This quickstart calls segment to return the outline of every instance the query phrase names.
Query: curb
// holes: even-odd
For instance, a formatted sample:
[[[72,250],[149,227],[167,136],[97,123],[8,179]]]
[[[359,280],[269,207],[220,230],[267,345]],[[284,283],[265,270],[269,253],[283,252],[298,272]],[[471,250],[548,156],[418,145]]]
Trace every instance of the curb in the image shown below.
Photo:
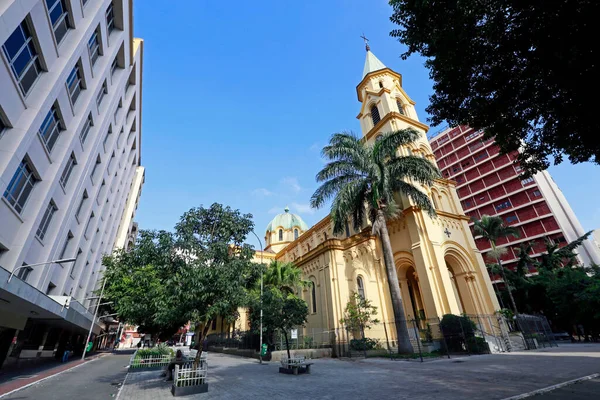
[[[128,379],[129,373],[128,371],[120,387],[115,397],[115,400],[118,400],[124,387],[125,387],[127,379]]]
[[[0,393],[0,399],[10,395],[46,380],[57,376],[68,371],[70,371],[88,363],[94,361],[108,353],[101,353],[87,359],[80,363],[69,368],[63,370],[44,377],[9,391],[5,393]]]
[[[505,400],[518,400],[527,398],[552,391],[563,387],[572,385],[581,382],[593,379],[600,377],[600,373],[594,374],[578,378],[540,389],[515,396],[502,399]]]

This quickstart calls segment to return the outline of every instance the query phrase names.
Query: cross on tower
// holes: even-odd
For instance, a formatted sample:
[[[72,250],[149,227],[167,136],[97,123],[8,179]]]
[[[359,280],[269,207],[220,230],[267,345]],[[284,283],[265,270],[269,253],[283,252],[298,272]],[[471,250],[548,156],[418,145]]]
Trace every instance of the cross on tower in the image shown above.
[[[448,238],[450,237],[451,233],[448,229],[449,228],[445,228],[444,234],[446,234]]]
[[[366,51],[370,51],[370,47],[368,43],[369,41],[369,40],[364,34],[364,32],[360,37],[364,40],[365,44]]]

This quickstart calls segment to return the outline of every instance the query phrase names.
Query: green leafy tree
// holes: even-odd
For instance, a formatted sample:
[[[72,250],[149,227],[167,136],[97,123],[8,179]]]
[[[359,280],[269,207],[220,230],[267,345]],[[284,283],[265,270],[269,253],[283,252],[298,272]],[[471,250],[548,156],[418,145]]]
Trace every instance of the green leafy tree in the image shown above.
[[[266,332],[268,337],[271,337],[274,332],[279,331],[283,334],[285,339],[288,358],[291,358],[288,333],[291,329],[305,325],[308,312],[308,307],[305,301],[294,294],[283,291],[274,286],[270,285],[265,287],[262,300],[263,318],[263,328]],[[255,293],[251,303],[251,323],[255,331],[259,327],[260,313],[260,296]]]
[[[505,269],[502,264],[501,255],[507,251],[503,248],[497,248],[496,243],[499,238],[511,236],[515,237],[519,237],[518,231],[513,227],[505,226],[501,217],[493,216],[483,215],[481,219],[474,221],[474,232],[490,242],[492,250],[488,253],[491,257],[495,258],[505,284],[512,308],[514,313],[518,313],[517,308],[510,285],[506,278]]]
[[[344,325],[348,331],[356,331],[360,332],[361,338],[364,345],[366,341],[365,334],[365,329],[371,329],[372,325],[381,322],[376,318],[377,312],[377,307],[372,305],[371,301],[357,293],[353,293],[346,306],[344,316],[339,322]],[[366,346],[362,346],[364,351],[366,357]]]
[[[374,144],[368,144],[351,133],[337,133],[332,136],[328,145],[323,148],[322,155],[330,162],[316,175],[316,180],[323,183],[315,192],[311,199],[311,206],[317,208],[324,206],[327,201],[333,198],[330,214],[333,222],[333,229],[336,234],[342,233],[348,220],[351,219],[354,229],[359,231],[367,218],[372,225],[372,234],[378,236],[381,242],[389,286],[398,342],[398,352],[405,353],[412,352],[399,284],[387,224],[387,220],[397,217],[400,206],[396,200],[395,193],[407,198],[417,207],[435,217],[435,210],[429,198],[416,184],[431,186],[435,179],[440,177],[438,169],[426,159],[415,156],[398,156],[397,149],[415,142],[419,137],[419,133],[411,128],[383,134]]]
[[[201,207],[192,209],[185,213],[176,226],[177,246],[186,261],[186,266],[176,272],[169,287],[170,291],[168,312],[195,323],[195,338],[198,350],[195,362],[198,365],[202,351],[202,342],[209,330],[211,321],[219,316],[232,318],[238,307],[243,306],[246,301],[246,289],[250,281],[255,281],[256,272],[262,267],[252,263],[253,248],[243,242],[254,226],[251,214],[242,214],[237,210],[215,203],[208,208]]]
[[[595,81],[599,71],[595,46],[589,46],[589,39],[596,36],[596,20],[600,10],[600,2],[585,0],[532,2],[503,0],[487,1],[436,1],[390,0],[393,11],[391,21],[400,27],[390,33],[408,48],[401,56],[405,59],[415,52],[426,58],[425,64],[434,83],[434,91],[427,109],[434,125],[447,121],[451,126],[468,125],[476,129],[485,129],[485,137],[493,137],[504,153],[523,149],[518,160],[529,174],[547,168],[552,158],[555,164],[562,162],[564,154],[573,163],[588,161],[600,163],[600,143],[597,139],[598,128],[595,103],[589,101],[589,83]]]
[[[104,274],[106,281],[104,290],[103,299],[112,302],[111,309],[118,314],[119,318],[132,324],[140,326],[140,332],[165,336],[171,335],[188,321],[177,317],[166,319],[157,318],[167,306],[167,285],[172,276],[185,265],[175,250],[175,238],[172,233],[164,231],[157,231],[141,230],[134,246],[127,251],[119,250],[112,254],[103,258],[103,263],[106,267]]]

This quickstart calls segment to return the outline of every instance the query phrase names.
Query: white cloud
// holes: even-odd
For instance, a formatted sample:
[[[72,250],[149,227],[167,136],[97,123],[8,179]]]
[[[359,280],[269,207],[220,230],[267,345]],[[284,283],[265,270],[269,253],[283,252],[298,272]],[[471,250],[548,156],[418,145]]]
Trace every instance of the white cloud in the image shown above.
[[[255,196],[272,196],[274,193],[265,188],[258,188],[254,190],[253,189],[252,194]]]
[[[298,182],[297,178],[293,177],[284,177],[281,181],[282,184],[286,186],[294,193],[299,193],[302,189],[302,188]]]
[[[310,215],[314,214],[316,210],[312,208],[309,204],[304,204],[293,202],[292,204],[291,202],[291,207],[292,211],[295,211],[299,213],[306,214],[310,214]]]
[[[284,211],[282,207],[272,207],[272,208],[268,210],[268,214],[278,214]]]
[[[320,153],[322,149],[322,147],[320,143],[319,142],[315,142],[309,147],[309,151],[313,152],[317,152]]]

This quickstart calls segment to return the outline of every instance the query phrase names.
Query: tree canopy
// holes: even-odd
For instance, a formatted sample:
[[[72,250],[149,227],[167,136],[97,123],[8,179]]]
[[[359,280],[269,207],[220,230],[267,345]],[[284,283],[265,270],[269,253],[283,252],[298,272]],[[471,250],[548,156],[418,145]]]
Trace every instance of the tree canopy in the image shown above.
[[[427,110],[434,125],[446,122],[451,126],[468,125],[476,129],[485,129],[485,137],[493,137],[504,153],[522,149],[518,160],[529,174],[547,168],[551,162],[560,163],[565,155],[573,163],[588,161],[600,163],[600,143],[597,139],[598,125],[595,102],[589,97],[591,83],[597,81],[598,65],[595,54],[597,50],[592,38],[596,37],[596,19],[600,12],[600,3],[594,0],[526,1],[494,0],[456,1],[389,0],[394,12],[390,20],[400,26],[389,34],[408,47],[402,55],[404,59],[416,53],[426,58],[425,66],[429,69],[435,87]]]

